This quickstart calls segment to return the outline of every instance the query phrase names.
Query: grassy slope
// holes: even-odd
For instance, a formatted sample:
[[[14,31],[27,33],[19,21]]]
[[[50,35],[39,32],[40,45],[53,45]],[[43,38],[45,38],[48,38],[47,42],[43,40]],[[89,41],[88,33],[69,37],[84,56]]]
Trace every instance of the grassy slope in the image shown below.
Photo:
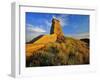
[[[79,40],[74,39],[69,37],[66,37],[65,42],[60,42],[62,43],[55,42],[47,43],[44,48],[41,49],[37,51],[33,52],[33,54],[27,62],[26,66],[28,67],[33,66],[52,66],[63,65],[67,65],[82,64],[88,64],[89,62],[89,49],[86,43]]]
[[[27,57],[32,55],[33,53],[31,52],[36,51],[39,49],[43,48],[44,47],[46,43],[55,42],[57,38],[57,35],[55,34],[51,34],[53,35],[45,35],[43,36],[39,39],[34,42],[32,42],[28,44],[26,44],[26,55]],[[46,40],[46,41],[45,42],[45,40]]]

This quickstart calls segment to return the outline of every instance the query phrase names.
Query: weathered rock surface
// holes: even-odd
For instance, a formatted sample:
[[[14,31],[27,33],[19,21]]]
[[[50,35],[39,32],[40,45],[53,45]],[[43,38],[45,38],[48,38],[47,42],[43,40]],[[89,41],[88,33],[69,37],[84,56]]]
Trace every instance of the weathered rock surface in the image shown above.
[[[65,38],[64,39],[64,34],[62,30],[62,28],[60,24],[60,21],[56,19],[53,19],[52,22],[51,31],[50,29],[50,34],[56,34],[57,36],[57,41],[60,42],[64,42]]]

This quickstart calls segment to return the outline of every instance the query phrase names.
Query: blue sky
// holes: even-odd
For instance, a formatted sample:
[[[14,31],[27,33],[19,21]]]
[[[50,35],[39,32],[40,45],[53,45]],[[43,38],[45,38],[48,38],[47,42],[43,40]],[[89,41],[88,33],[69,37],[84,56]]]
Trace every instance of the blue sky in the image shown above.
[[[62,28],[63,31],[65,35],[72,35],[85,33],[89,33],[89,15],[82,15],[76,14],[78,15],[74,14],[61,14],[45,13],[40,13],[26,12],[26,40],[28,41],[37,36],[43,34],[49,34],[50,32],[50,30],[52,22],[53,17],[54,17],[60,20],[60,21]]]

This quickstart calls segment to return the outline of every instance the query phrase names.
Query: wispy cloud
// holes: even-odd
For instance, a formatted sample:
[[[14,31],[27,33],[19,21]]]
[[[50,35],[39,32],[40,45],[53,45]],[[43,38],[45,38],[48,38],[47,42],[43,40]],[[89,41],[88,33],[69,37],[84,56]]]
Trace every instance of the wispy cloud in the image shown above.
[[[88,32],[85,33],[75,34],[70,35],[72,34],[67,35],[69,34],[65,35],[68,36],[73,37],[77,39],[81,39],[88,38],[89,40],[90,37]]]
[[[36,26],[34,27],[33,25],[29,24],[25,25],[27,26],[26,29],[28,32],[34,32],[41,33],[45,33],[46,31],[45,30],[41,28]]]
[[[39,33],[44,32],[42,33],[46,32],[46,31],[38,27],[32,28],[34,27],[28,27],[27,30],[31,32],[37,32]]]
[[[55,18],[61,21],[60,22],[60,23],[62,27],[64,27],[68,25],[68,15],[62,15],[56,16],[58,15],[53,15],[52,14],[51,19],[48,20],[48,18],[43,20],[45,25],[45,31],[46,29],[47,33],[50,33],[50,31],[52,23],[52,19]]]
[[[48,20],[46,20],[44,21],[46,26],[45,25],[47,33],[50,33],[50,30],[52,22]]]
[[[40,35],[41,35],[45,34],[46,30],[45,31],[42,27],[34,26],[30,24],[26,24],[27,28],[26,26],[26,42],[28,42],[34,38]]]
[[[47,26],[51,26],[51,21],[45,20],[45,22]]]
[[[53,15],[52,18],[56,18],[56,19],[60,20],[60,23],[62,27],[64,27],[68,25],[68,15],[61,15],[59,16]]]

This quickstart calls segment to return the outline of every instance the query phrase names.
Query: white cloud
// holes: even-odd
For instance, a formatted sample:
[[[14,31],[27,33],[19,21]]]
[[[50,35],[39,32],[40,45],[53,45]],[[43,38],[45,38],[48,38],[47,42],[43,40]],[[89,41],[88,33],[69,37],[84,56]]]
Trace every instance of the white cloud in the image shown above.
[[[74,34],[71,34],[67,35],[69,34],[65,35],[68,36],[73,37],[77,39],[81,39],[88,38],[89,40],[89,36],[90,37],[88,32],[84,33]]]
[[[27,24],[26,27],[27,25],[26,30],[26,31],[31,32],[35,32],[42,33],[47,32],[45,30],[41,28],[36,26],[34,27],[33,25]]]
[[[33,30],[33,31],[38,32],[44,32],[42,33],[46,32],[46,31],[38,27],[35,27]]]
[[[81,38],[79,39],[84,38],[89,38],[89,33],[87,32],[85,33],[81,33],[76,35],[76,37]]]
[[[45,30],[40,26],[41,27],[34,26],[30,24],[25,25],[27,26],[26,29],[26,42],[29,42],[30,41],[34,38],[40,35],[42,35],[47,31]]]
[[[45,25],[47,33],[50,33],[50,29],[51,29],[52,22],[48,20],[45,20],[45,23],[46,27]]]
[[[52,18],[56,18],[56,19],[60,20],[60,23],[62,27],[69,25],[68,24],[68,15],[63,15],[59,16],[53,15]]]
[[[45,22],[47,26],[51,26],[51,21],[45,20]]]
[[[40,35],[43,35],[43,33],[26,33],[26,42],[28,42],[35,38],[36,37]]]

